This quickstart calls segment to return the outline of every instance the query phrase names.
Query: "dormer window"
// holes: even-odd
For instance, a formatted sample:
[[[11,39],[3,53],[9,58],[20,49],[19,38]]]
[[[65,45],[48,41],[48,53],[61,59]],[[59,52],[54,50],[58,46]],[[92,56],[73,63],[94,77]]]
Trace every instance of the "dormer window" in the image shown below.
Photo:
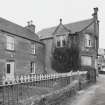
[[[60,41],[61,40],[57,40],[57,47],[60,47],[61,46]]]
[[[56,39],[56,46],[59,47],[65,47],[66,43],[66,39],[65,36],[57,36]]]
[[[65,38],[63,41],[62,39],[62,45],[65,46],[66,44]]]

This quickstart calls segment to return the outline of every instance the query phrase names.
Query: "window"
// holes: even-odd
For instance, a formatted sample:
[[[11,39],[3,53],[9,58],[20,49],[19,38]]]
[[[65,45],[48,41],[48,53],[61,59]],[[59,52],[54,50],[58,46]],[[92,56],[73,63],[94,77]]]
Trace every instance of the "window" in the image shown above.
[[[10,50],[14,50],[14,38],[10,36],[7,36],[7,49]]]
[[[36,66],[35,62],[31,62],[31,73],[35,73]]]
[[[66,45],[66,41],[64,40],[62,40],[62,45],[65,46]]]
[[[32,43],[31,47],[32,51],[32,54],[36,54],[36,47],[35,43]]]
[[[89,40],[89,46],[91,46],[91,40]]]
[[[92,41],[91,40],[87,40],[87,47],[92,47]]]
[[[91,35],[86,34],[85,37],[85,47],[92,47],[92,40],[90,36]]]
[[[9,75],[10,71],[10,64],[7,64],[7,72]]]
[[[57,40],[57,47],[60,47],[60,40]]]
[[[59,47],[64,47],[66,44],[66,37],[64,36],[57,36],[56,39],[56,46]]]

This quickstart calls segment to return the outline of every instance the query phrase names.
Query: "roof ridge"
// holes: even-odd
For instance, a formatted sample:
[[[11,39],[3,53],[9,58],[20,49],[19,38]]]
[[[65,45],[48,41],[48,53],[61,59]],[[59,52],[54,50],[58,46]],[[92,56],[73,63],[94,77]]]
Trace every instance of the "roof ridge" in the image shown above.
[[[37,34],[33,32],[22,26],[10,21],[5,19],[1,17],[0,18],[0,30],[4,30],[11,33],[20,35],[21,36],[25,37],[30,39],[39,40],[39,38]]]
[[[17,26],[17,27],[21,27],[19,28],[25,29],[33,33],[35,33],[25,27],[18,24],[10,21],[4,18],[0,17],[0,19],[2,19],[4,21],[8,22]]]
[[[85,28],[86,30],[86,27],[91,26],[89,25],[93,22],[93,18],[88,18],[90,19],[81,20],[79,21],[66,24],[62,24],[63,27],[70,30],[71,33],[79,32]],[[58,26],[54,26],[56,27],[52,27],[44,29],[43,29],[37,33],[39,35],[41,39],[48,38],[52,36],[52,34]]]
[[[93,18],[88,18],[90,19],[86,19],[78,21],[77,21],[70,23],[69,23],[63,25],[73,24],[86,21],[93,20]]]
[[[92,18],[88,18],[90,19],[79,20],[81,21],[76,21],[69,23],[63,24],[61,25],[67,26],[65,25],[73,24],[85,21],[92,20],[94,19]],[[38,32],[42,31],[43,30],[51,29],[52,28],[56,28],[58,26],[56,25],[57,26],[52,26],[47,28],[47,27],[42,29],[39,31]],[[67,27],[66,26],[66,28],[67,28]]]
[[[0,17],[1,20],[2,18],[2,20],[10,23],[18,26],[22,28],[24,28],[24,27],[16,23],[10,21],[4,18]]]

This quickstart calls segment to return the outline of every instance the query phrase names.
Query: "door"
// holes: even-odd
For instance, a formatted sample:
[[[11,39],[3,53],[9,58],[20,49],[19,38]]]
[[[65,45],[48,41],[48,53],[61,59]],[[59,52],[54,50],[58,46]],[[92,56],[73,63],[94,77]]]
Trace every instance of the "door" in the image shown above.
[[[12,60],[11,62],[7,62],[6,65],[6,80],[13,80],[14,78],[14,62]]]

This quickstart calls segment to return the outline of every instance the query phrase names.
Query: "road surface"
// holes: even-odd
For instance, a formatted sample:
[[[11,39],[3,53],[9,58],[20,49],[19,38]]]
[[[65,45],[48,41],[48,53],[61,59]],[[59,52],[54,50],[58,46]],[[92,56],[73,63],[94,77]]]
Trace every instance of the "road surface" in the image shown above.
[[[105,75],[99,75],[98,80],[97,78],[97,83],[84,90],[79,91],[76,96],[71,99],[67,99],[66,101],[61,104],[64,105],[105,105]]]

